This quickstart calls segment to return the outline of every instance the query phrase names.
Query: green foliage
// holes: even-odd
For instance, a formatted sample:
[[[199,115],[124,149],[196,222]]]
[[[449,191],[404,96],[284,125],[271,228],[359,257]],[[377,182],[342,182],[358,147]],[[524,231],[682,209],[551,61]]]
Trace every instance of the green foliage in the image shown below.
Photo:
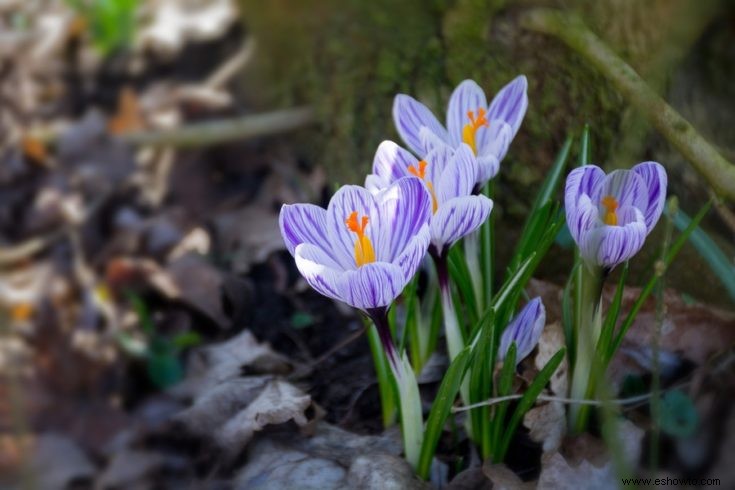
[[[659,414],[660,418],[658,422],[662,430],[668,434],[676,437],[685,438],[694,434],[699,425],[699,417],[692,399],[681,390],[672,390],[665,393],[661,400]]]
[[[303,329],[312,326],[315,322],[315,318],[310,314],[306,312],[299,311],[292,314],[290,321],[291,326],[296,329]]]
[[[181,351],[201,344],[201,338],[198,333],[190,331],[180,333],[173,336],[165,336],[157,332],[147,306],[139,296],[129,293],[129,299],[137,316],[143,336],[142,340],[125,333],[118,334],[117,339],[122,349],[130,355],[145,360],[146,368],[149,378],[157,387],[164,389],[177,383],[183,378],[184,371],[181,359]]]
[[[131,45],[133,38],[138,7],[138,0],[66,0],[85,20],[90,30],[95,47],[105,56],[110,55]]]

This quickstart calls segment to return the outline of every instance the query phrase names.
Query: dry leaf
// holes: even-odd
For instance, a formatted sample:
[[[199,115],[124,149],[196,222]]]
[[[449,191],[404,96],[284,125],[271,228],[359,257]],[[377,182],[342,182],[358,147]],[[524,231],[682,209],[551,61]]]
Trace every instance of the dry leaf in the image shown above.
[[[492,483],[492,490],[531,490],[535,488],[535,482],[524,482],[511,470],[504,464],[491,464],[491,460],[487,460],[483,465],[482,470],[484,474]]]
[[[218,216],[215,220],[214,224],[221,254],[231,257],[233,261],[232,268],[236,273],[247,273],[253,264],[265,261],[272,252],[286,249],[278,224],[278,215],[270,209],[257,206],[251,206]]]
[[[345,484],[346,471],[342,466],[326,458],[312,457],[306,453],[292,449],[285,445],[266,439],[255,441],[248,451],[247,464],[234,478],[234,488],[266,490],[277,490],[293,488],[322,490],[341,489],[348,488]]]
[[[176,285],[178,293],[174,298],[204,314],[222,328],[229,327],[231,323],[230,319],[224,310],[222,295],[222,290],[224,279],[222,272],[199,255],[190,253],[175,260],[167,266],[166,272],[172,283]]]
[[[153,22],[141,31],[137,43],[143,48],[149,48],[161,54],[172,56],[182,49],[188,41],[203,41],[218,38],[234,22],[238,20],[238,12],[233,0],[158,0],[153,5]]]
[[[245,330],[226,342],[199,348],[191,353],[187,366],[187,377],[183,382],[172,388],[172,393],[178,396],[198,398],[206,395],[220,384],[226,381],[237,379],[245,372],[260,374],[278,373],[283,374],[290,370],[290,366],[287,360],[272,350],[267,343],[259,343],[249,331]]]
[[[545,402],[528,411],[524,416],[523,425],[528,428],[531,439],[542,444],[543,452],[549,452],[558,449],[566,432],[565,406],[560,402]],[[565,338],[561,322],[557,321],[546,325],[539,341],[537,354],[535,360],[535,365],[540,371],[557,351],[565,346]],[[565,397],[568,389],[568,359],[566,356],[549,381],[552,395]]]
[[[311,405],[311,397],[289,383],[279,380],[272,380],[263,390],[253,402],[223,425],[216,433],[215,439],[219,446],[231,455],[235,455],[239,449],[249,442],[255,432],[262,430],[266,425],[281,424],[292,420],[301,427],[307,424],[307,418],[303,412]]]
[[[152,475],[163,467],[164,463],[164,459],[162,455],[156,452],[137,450],[125,450],[125,451],[115,454],[112,460],[97,481],[97,488],[106,489],[113,489],[134,488],[138,485],[142,485],[142,488],[151,488],[153,482],[146,482]]]
[[[347,476],[345,488],[357,488],[367,490],[413,490],[430,489],[432,486],[416,477],[405,459],[385,454],[368,454],[356,458],[350,467]]]
[[[49,490],[63,490],[70,487],[74,483],[78,483],[91,480],[96,471],[95,467],[79,446],[72,440],[65,436],[53,434],[46,434],[39,437],[36,442],[35,449],[31,458],[30,469],[36,480],[38,487]]]
[[[118,100],[117,111],[109,120],[107,126],[110,133],[114,135],[121,135],[142,130],[144,126],[141,110],[138,98],[133,89],[129,87],[125,87],[119,92]]]

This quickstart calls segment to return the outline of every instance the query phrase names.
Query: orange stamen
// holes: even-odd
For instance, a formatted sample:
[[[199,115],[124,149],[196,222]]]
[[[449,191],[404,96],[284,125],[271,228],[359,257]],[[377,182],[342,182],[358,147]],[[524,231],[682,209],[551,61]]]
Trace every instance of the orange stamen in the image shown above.
[[[603,217],[603,222],[608,225],[617,226],[618,222],[616,211],[619,206],[619,204],[616,199],[612,196],[608,195],[601,199],[601,203],[605,210]]]
[[[486,116],[486,110],[483,108],[479,108],[474,112],[469,110],[467,114],[469,121],[463,128],[462,133],[462,138],[463,142],[470,146],[474,153],[476,154],[477,152],[475,139],[477,130],[481,127],[486,126],[484,127],[490,126]]]
[[[425,160],[418,161],[418,169],[416,166],[412,165],[408,167],[408,172],[424,181],[428,188],[430,192],[432,199],[432,209],[433,213],[436,213],[438,206],[438,202],[434,191],[433,184],[426,180],[426,168],[428,164]]]
[[[375,262],[375,253],[371,241],[365,234],[366,227],[369,222],[368,216],[363,216],[358,222],[358,211],[353,211],[345,221],[348,230],[357,234],[357,238],[354,245],[354,254],[356,265],[360,267],[368,263]]]

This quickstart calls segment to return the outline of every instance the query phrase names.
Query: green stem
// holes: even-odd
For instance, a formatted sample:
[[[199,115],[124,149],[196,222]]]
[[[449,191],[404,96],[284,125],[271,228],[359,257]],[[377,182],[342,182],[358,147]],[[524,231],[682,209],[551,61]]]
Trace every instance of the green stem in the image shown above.
[[[380,340],[380,337],[375,326],[370,324],[367,331],[369,344],[371,351],[378,384],[381,406],[383,426],[387,428],[393,425],[396,420],[396,404],[394,388],[390,376],[390,370],[387,359]]]
[[[386,310],[385,308],[379,308],[368,312],[373,321],[398,390],[398,399],[400,410],[401,429],[406,459],[414,470],[418,468],[424,432],[422,411],[420,394],[416,378],[407,356],[405,354],[401,356],[396,350],[391,337]]]
[[[596,266],[591,267],[584,262],[579,268],[576,286],[577,305],[575,305],[577,313],[575,320],[576,334],[576,351],[574,368],[572,377],[571,398],[580,399],[585,398],[589,389],[595,385],[593,365],[596,347],[601,331],[601,310],[600,301],[603,278],[602,271]],[[569,411],[569,427],[574,432],[581,432],[586,424],[589,407],[572,405]]]
[[[480,249],[481,231],[471,233],[464,238],[465,257],[470,275],[474,294],[477,313],[479,317],[484,307],[483,270],[483,265],[480,258]]]
[[[731,201],[735,200],[735,166],[725,158],[708,142],[701,136],[691,124],[669,105],[638,75],[634,69],[619,57],[599,38],[588,29],[580,19],[557,10],[539,8],[527,12],[522,19],[522,25],[527,29],[556,36],[589,61],[594,67],[611,81],[624,98],[643,114],[652,125],[678,150],[718,193]]]

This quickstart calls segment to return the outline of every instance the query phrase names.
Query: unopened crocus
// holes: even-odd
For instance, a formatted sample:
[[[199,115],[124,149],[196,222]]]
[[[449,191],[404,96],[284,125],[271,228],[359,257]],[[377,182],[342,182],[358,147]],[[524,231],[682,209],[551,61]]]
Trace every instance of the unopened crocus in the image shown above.
[[[515,361],[516,365],[520,362],[532,352],[538,342],[544,328],[546,319],[545,309],[540,297],[536,297],[526,304],[524,307],[508,325],[501,336],[500,343],[498,350],[498,360],[504,360],[512,344],[515,343],[516,347],[516,354]]]
[[[477,157],[478,165],[475,180],[475,190],[479,190],[490,179],[495,176],[512,140],[518,131],[528,106],[526,77],[520,75],[502,88],[488,106],[484,90],[472,80],[465,80],[459,84],[451,95],[446,116],[446,127],[442,125],[427,107],[409,95],[399,94],[394,98],[393,117],[398,133],[406,144],[416,155],[423,157],[438,145],[443,144],[456,148],[463,143],[469,146]]]
[[[635,255],[642,247],[647,236],[660,218],[665,202],[667,183],[666,170],[657,162],[642,162],[627,170],[616,170],[607,175],[599,167],[592,165],[582,166],[572,171],[567,178],[565,192],[566,219],[571,235],[579,247],[581,256],[589,266],[599,266],[608,271]]]
[[[432,216],[430,220],[431,249],[432,255],[443,256],[452,245],[468,234],[476,230],[488,218],[493,206],[492,200],[482,195],[472,195],[477,169],[477,159],[469,146],[461,143],[456,150],[444,144],[439,145],[420,160],[392,141],[385,141],[378,147],[373,164],[373,173],[366,178],[366,187],[372,192],[378,193],[397,180],[406,177],[414,177],[423,183],[432,198]]]
[[[416,379],[405,355],[401,357],[395,349],[387,321],[387,309],[415,274],[428,249],[430,237],[429,222],[432,212],[432,198],[424,185],[417,179],[408,177],[395,180],[393,184],[374,194],[360,186],[344,186],[335,193],[326,209],[310,204],[283,205],[279,220],[282,234],[288,250],[294,256],[297,268],[309,284],[323,295],[346,303],[365,312],[373,320],[398,387],[402,430],[407,461],[416,468],[423,435],[423,424],[420,398]]]

